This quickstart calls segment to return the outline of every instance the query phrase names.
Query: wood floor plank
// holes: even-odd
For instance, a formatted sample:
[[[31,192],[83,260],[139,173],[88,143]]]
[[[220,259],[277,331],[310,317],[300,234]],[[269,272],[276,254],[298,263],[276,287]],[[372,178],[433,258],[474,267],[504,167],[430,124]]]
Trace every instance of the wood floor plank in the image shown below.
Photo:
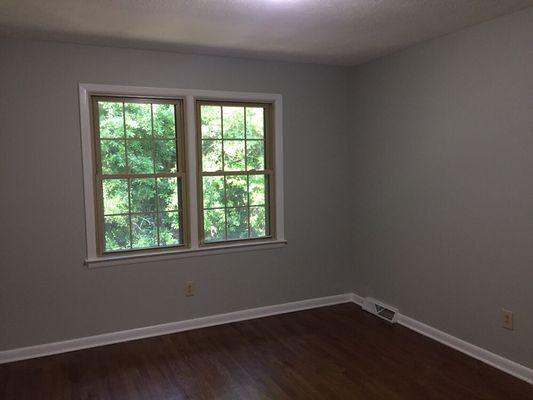
[[[436,342],[398,325],[391,325],[363,311],[352,303],[333,306],[207,328],[52,356],[0,365],[0,400],[7,400],[193,400],[230,399],[255,400],[405,400],[533,400],[533,386]]]

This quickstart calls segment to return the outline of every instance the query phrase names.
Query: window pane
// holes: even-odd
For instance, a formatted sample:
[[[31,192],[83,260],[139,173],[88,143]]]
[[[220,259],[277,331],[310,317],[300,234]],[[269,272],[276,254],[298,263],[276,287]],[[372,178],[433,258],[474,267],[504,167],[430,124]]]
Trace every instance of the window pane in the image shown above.
[[[248,204],[247,197],[247,176],[226,176],[226,206],[229,207],[245,206]]]
[[[264,112],[263,108],[259,107],[246,107],[246,137],[249,139],[262,139],[264,136]]]
[[[244,171],[245,167],[245,140],[224,140],[224,171]]]
[[[158,205],[159,211],[169,211],[178,210],[179,206],[178,191],[178,185],[177,178],[157,178]]]
[[[156,214],[140,214],[131,216],[132,232],[132,248],[139,248],[152,247],[157,246],[157,237]]]
[[[265,205],[266,193],[266,184],[264,175],[249,175],[249,197],[250,205]]]
[[[131,173],[154,173],[153,156],[153,140],[128,140],[128,160],[129,168]]]
[[[176,158],[176,140],[155,140],[155,169],[156,173],[160,173],[167,172],[175,173],[177,171]]]
[[[168,246],[180,244],[181,241],[180,236],[180,219],[179,212],[168,212],[159,214],[160,222],[159,228],[160,246]]]
[[[247,140],[247,170],[264,170],[264,140]]]
[[[152,129],[151,108],[151,104],[133,103],[125,103],[124,110],[125,108],[126,135],[127,137],[144,138],[148,138],[152,137]]]
[[[127,250],[165,246],[174,246],[183,243],[181,199],[180,177],[175,176],[157,177],[153,174],[163,174],[174,175],[178,173],[178,146],[177,139],[181,134],[181,125],[176,125],[176,115],[182,105],[156,100],[142,104],[143,99],[129,99],[125,101],[110,101],[102,100],[97,102],[99,135],[95,135],[100,151],[100,162],[102,173],[106,178],[101,180],[101,197],[98,202],[103,205],[99,225],[103,232],[100,244],[103,251]],[[223,162],[221,139],[218,148],[218,160],[212,155],[212,162],[217,162],[221,170]],[[221,123],[221,108],[220,106],[218,122]],[[221,128],[218,136],[222,137]],[[131,176],[115,176],[119,174]]]
[[[250,207],[250,237],[262,237],[266,236],[266,211],[265,207]]]
[[[106,216],[104,219],[104,251],[109,251],[129,249],[130,245],[130,233],[129,216]]]
[[[218,140],[202,140],[202,169],[207,172],[220,171],[222,170],[222,141]]]
[[[221,126],[221,107],[219,106],[201,105],[201,126],[202,138],[222,139]]]
[[[244,208],[233,208],[227,209],[227,231],[228,239],[240,239],[248,237],[248,208],[242,207]]]
[[[123,105],[122,102],[113,102],[102,101],[98,102],[99,112],[99,134],[100,138],[121,138],[125,137],[124,128]]]
[[[206,241],[210,241],[225,240],[225,214],[224,209],[216,209],[212,210],[204,210],[204,236]]]
[[[101,140],[100,145],[102,172],[104,174],[117,174],[125,172],[126,169],[125,142],[121,140]]]
[[[224,207],[224,177],[220,176],[204,176],[203,179],[203,198],[204,208],[213,208]]]
[[[129,210],[128,183],[127,179],[106,179],[102,181],[103,191],[104,215],[127,213]]]
[[[153,125],[154,135],[157,137],[172,138],[176,138],[175,125],[175,106],[172,104],[154,104],[152,105],[153,109]]]
[[[224,106],[223,109],[223,135],[224,139],[245,139],[244,118],[244,107]]]
[[[143,178],[141,179],[131,179],[130,185],[131,199],[131,212],[151,212],[156,211],[156,203],[155,178]]]

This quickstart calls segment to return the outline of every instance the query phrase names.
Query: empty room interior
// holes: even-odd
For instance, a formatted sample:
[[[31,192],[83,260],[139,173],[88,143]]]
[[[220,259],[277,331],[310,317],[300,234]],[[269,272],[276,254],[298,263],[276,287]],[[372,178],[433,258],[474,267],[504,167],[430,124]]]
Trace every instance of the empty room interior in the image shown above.
[[[0,4],[0,400],[175,400],[179,399],[366,400],[533,400],[533,0],[2,0]]]

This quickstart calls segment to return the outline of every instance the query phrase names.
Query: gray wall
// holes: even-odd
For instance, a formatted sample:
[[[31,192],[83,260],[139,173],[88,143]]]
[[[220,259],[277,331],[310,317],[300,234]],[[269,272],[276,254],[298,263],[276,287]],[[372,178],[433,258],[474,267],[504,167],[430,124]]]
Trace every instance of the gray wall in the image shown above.
[[[372,295],[400,307],[401,312],[477,345],[533,368],[533,9],[529,9],[400,52],[354,69],[352,76],[353,112],[351,169],[353,176],[353,237],[355,272],[354,291],[361,295]],[[500,311],[503,307],[515,312],[515,332],[506,331],[500,327]]]
[[[0,223],[0,350],[179,320],[253,307],[342,293],[351,291],[349,227],[345,222],[350,205],[346,185],[349,179],[348,88],[349,70],[341,68],[255,61],[53,43],[4,40],[0,42],[0,180],[1,184]],[[210,256],[90,270],[82,265],[85,254],[85,237],[78,97],[78,82],[281,93],[284,97],[284,116],[286,238],[290,242],[285,248],[227,255]],[[196,280],[196,297],[185,298],[183,285],[186,280]]]

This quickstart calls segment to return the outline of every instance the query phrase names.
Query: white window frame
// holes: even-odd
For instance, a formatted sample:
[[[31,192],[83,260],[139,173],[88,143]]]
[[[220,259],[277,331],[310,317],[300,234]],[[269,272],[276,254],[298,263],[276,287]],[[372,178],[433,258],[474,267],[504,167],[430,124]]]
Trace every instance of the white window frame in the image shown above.
[[[284,236],[283,168],[282,107],[282,95],[278,94],[245,92],[221,91],[109,85],[79,83],[79,96],[84,188],[85,206],[87,255],[84,263],[90,267],[99,267],[195,256],[281,247],[287,243]],[[187,178],[188,188],[188,209],[190,236],[190,246],[186,248],[160,251],[126,254],[97,256],[96,228],[93,146],[91,119],[91,96],[137,96],[182,99],[184,106]],[[271,239],[236,243],[225,243],[211,247],[201,247],[198,236],[198,208],[197,151],[196,143],[198,139],[196,121],[196,100],[210,100],[272,103],[273,114],[274,168],[275,211],[276,236]]]

